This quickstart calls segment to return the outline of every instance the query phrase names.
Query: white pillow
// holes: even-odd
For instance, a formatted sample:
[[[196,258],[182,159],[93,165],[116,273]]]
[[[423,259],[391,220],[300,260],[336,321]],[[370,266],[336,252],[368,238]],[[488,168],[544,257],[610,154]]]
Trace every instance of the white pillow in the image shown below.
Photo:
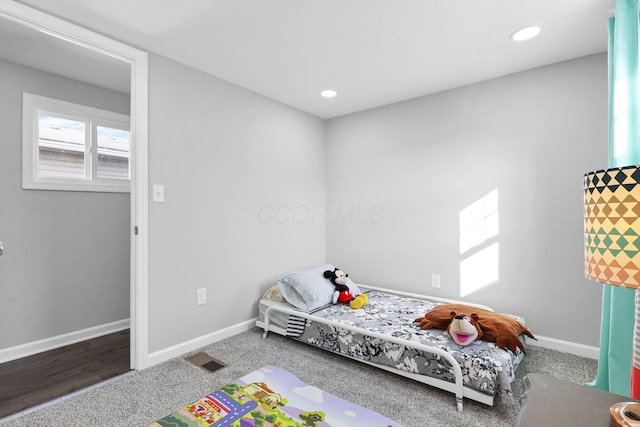
[[[330,280],[324,277],[324,271],[329,270],[333,270],[336,268],[331,264],[325,264],[323,265],[309,268],[297,271],[286,275],[280,278],[277,283],[283,296],[287,302],[299,309],[308,312],[332,303],[332,298],[335,291],[335,287]],[[356,284],[349,279],[347,285],[355,296],[361,293]]]

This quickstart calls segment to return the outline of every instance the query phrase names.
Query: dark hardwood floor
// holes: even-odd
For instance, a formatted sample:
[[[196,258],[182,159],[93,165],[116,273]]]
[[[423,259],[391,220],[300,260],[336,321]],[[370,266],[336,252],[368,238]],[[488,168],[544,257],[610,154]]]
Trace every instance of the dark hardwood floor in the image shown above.
[[[7,416],[58,398],[124,373],[130,370],[130,335],[129,330],[118,332],[5,363],[0,365],[0,419]]]

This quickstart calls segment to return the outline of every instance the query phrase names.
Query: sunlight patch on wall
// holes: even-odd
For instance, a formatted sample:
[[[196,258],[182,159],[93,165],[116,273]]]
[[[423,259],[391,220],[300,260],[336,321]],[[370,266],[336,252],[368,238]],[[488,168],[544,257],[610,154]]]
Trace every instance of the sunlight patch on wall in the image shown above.
[[[461,261],[460,266],[460,295],[465,296],[482,288],[485,286],[497,281],[499,277],[498,261],[499,257],[499,243],[496,242]]]
[[[460,263],[460,295],[465,296],[499,280],[499,243],[495,241],[499,231],[498,190],[496,189],[462,210],[459,215],[460,235],[460,255],[466,254],[464,259]]]

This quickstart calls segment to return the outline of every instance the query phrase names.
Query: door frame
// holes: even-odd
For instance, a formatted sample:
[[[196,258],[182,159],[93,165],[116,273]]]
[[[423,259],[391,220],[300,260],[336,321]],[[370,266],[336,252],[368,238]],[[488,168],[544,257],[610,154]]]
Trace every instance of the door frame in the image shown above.
[[[148,366],[148,190],[148,57],[147,53],[11,0],[0,0],[0,16],[46,34],[129,63],[131,72],[130,104],[132,149],[131,153],[130,238],[131,256],[130,261],[130,291],[131,369],[139,370]]]

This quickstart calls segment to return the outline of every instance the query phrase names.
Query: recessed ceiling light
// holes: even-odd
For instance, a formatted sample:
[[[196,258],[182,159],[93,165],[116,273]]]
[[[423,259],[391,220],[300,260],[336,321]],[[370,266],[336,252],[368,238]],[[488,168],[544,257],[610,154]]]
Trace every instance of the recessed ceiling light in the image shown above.
[[[541,30],[541,28],[537,26],[529,26],[518,30],[511,35],[510,38],[515,41],[524,41],[533,38],[539,34]]]
[[[335,90],[331,89],[325,89],[320,92],[320,95],[325,98],[333,98],[337,96],[337,92]]]

